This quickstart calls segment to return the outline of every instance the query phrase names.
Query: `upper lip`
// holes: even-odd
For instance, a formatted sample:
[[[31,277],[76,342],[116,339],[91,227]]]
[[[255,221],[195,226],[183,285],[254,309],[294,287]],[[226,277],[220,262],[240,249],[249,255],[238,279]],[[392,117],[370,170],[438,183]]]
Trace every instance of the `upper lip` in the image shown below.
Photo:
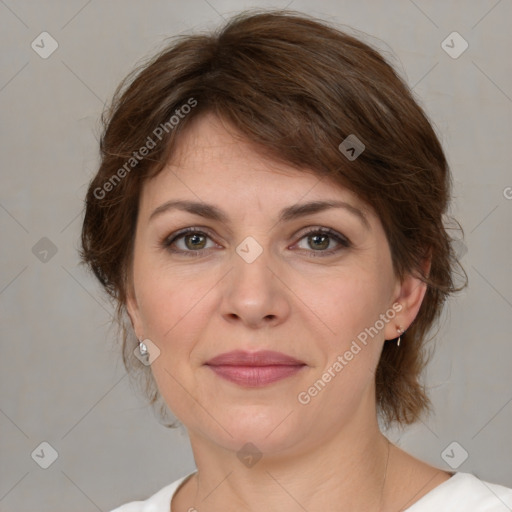
[[[266,350],[254,352],[235,350],[218,355],[207,361],[205,364],[213,366],[228,365],[233,366],[259,366],[282,365],[304,365],[305,363],[285,354],[278,352]]]

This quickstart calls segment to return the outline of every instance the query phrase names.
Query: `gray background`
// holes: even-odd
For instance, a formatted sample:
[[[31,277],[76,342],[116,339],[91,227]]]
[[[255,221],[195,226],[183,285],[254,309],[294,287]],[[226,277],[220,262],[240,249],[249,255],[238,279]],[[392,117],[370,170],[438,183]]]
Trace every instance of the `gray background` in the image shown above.
[[[510,58],[512,6],[510,1],[356,1],[299,1],[252,2],[228,0],[147,1],[30,1],[0,0],[0,51],[1,165],[0,221],[2,250],[0,263],[1,353],[0,428],[1,432],[0,511],[108,510],[130,500],[145,498],[164,485],[192,471],[195,467],[185,432],[165,430],[130,384],[121,363],[114,330],[110,327],[111,309],[94,280],[78,264],[77,246],[81,223],[83,195],[97,164],[99,116],[116,85],[140,59],[158,49],[166,36],[213,27],[235,12],[250,7],[286,7],[306,12],[371,34],[366,40],[383,50],[411,86],[433,121],[445,148],[455,179],[453,212],[465,229],[467,241],[459,246],[471,286],[449,304],[437,337],[437,350],[426,375],[436,414],[404,432],[389,432],[390,437],[418,457],[450,470],[441,453],[451,442],[458,441],[450,460],[460,461],[466,450],[469,458],[456,469],[471,472],[484,479],[512,487],[512,395],[510,325],[512,309],[511,244],[512,189],[511,158],[512,62]],[[455,60],[442,49],[441,42],[455,30],[469,43],[469,48]],[[30,46],[42,31],[48,31],[60,46],[44,60]],[[47,470],[42,469],[30,455],[45,440],[60,456]],[[58,251],[53,255],[48,241],[38,242],[46,236]]]

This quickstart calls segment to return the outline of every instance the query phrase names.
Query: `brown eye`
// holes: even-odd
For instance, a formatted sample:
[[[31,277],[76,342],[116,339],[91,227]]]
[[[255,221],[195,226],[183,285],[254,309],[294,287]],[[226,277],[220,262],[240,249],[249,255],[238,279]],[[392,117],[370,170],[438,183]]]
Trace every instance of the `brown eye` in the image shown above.
[[[182,237],[187,248],[193,250],[199,249],[203,249],[205,244],[206,237],[201,234],[193,233],[195,234],[187,234]]]
[[[313,253],[317,253],[320,255],[330,255],[336,253],[345,248],[350,247],[350,242],[344,237],[338,233],[328,228],[317,228],[308,232],[302,236],[301,240],[307,240],[307,247],[298,247]]]
[[[323,234],[316,234],[308,236],[308,242],[311,248],[318,249],[327,249],[330,243],[330,239],[329,235],[326,235],[322,233]]]
[[[198,255],[203,252],[206,254],[208,249],[213,246],[207,247],[208,240],[211,240],[209,235],[203,232],[193,228],[187,228],[171,235],[162,241],[162,246],[171,252],[175,253],[179,253],[187,255]]]

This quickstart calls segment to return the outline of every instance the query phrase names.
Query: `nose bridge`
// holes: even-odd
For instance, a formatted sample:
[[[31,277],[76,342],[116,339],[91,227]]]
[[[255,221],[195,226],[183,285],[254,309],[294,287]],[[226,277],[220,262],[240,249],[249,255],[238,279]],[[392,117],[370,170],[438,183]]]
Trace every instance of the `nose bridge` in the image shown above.
[[[233,256],[233,267],[228,280],[223,303],[223,314],[232,319],[237,318],[251,326],[257,326],[270,320],[277,322],[285,317],[289,308],[282,284],[276,277],[271,269],[276,265],[271,256],[271,252],[268,246],[264,247],[253,236],[247,236],[236,248],[236,252]]]
[[[266,293],[269,293],[271,288],[273,288],[273,275],[269,268],[272,264],[270,254],[270,250],[268,246],[264,247],[252,236],[247,236],[235,249],[236,254],[233,257],[233,266],[232,279],[235,289],[239,291],[248,298],[253,295],[261,301]]]

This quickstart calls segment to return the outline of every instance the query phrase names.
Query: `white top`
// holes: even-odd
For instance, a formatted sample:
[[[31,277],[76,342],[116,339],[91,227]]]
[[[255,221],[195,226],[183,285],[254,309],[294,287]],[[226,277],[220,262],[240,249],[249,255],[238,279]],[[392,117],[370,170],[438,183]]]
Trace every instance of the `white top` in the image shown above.
[[[483,481],[468,473],[455,473],[452,477],[439,485],[403,512],[508,512],[512,510],[512,489]],[[172,498],[181,484],[195,473],[195,471],[177,480],[161,489],[145,501],[134,501],[119,507],[109,512],[172,512],[170,506]]]

